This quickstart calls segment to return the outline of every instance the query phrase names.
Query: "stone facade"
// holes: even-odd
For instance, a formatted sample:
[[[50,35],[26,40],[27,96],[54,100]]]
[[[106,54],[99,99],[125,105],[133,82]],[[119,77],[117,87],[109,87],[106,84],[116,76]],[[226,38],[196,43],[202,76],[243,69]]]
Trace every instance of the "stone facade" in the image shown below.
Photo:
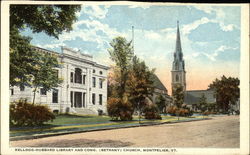
[[[56,68],[58,71],[58,76],[63,79],[63,83],[57,88],[51,91],[45,92],[40,88],[37,92],[35,100],[35,103],[39,103],[41,104],[48,105],[51,110],[55,112],[65,113],[66,112],[72,113],[89,114],[98,114],[98,111],[102,111],[103,113],[107,113],[106,105],[107,103],[107,74],[109,67],[99,64],[93,61],[93,57],[89,55],[64,47],[62,47],[62,52],[61,54],[41,48],[35,47],[35,49],[41,52],[49,52],[58,55],[58,61],[62,64],[60,68]],[[12,101],[17,100],[21,98],[26,98],[30,103],[33,99],[33,88],[25,87],[23,91],[18,87],[11,87],[10,90],[10,100]]]

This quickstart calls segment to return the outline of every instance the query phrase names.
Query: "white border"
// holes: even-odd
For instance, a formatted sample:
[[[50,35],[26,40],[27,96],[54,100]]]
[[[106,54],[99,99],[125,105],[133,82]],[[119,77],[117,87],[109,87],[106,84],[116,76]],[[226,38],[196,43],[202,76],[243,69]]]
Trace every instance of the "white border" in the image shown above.
[[[83,2],[71,1],[73,2],[61,1],[62,2],[57,1],[53,2],[49,1],[3,1],[1,7],[1,48],[1,112],[1,154],[39,154],[43,153],[56,154],[64,154],[67,152],[16,152],[9,148],[9,113],[8,115],[9,107],[9,60],[9,54],[8,50],[9,40],[9,19],[8,21],[9,13],[9,4],[75,4],[94,5],[166,5],[166,3],[154,3],[128,2],[124,1],[116,2]],[[167,5],[211,5],[209,6],[215,5],[219,6],[223,5],[234,6],[241,6],[241,52],[240,75],[240,82],[241,96],[240,100],[241,104],[240,127],[240,149],[224,149],[216,148],[218,149],[195,148],[178,148],[178,153],[174,154],[249,154],[249,116],[249,34],[249,4],[201,4],[187,3],[183,4],[177,3],[167,3]],[[74,154],[82,154],[87,152],[74,152]],[[138,152],[130,152],[130,154],[138,154]],[[103,152],[99,154],[109,154],[112,152],[103,153]],[[88,152],[88,154],[95,154],[97,153],[92,153]],[[146,154],[152,154],[152,152],[145,153]],[[169,154],[165,152],[166,153],[158,153],[161,154]],[[127,154],[124,151],[123,154]],[[158,152],[153,152],[155,154]]]

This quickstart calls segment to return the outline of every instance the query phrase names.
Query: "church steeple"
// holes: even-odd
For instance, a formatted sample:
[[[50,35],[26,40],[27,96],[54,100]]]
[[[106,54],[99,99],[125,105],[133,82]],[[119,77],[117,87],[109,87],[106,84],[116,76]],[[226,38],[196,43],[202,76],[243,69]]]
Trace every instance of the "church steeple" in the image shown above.
[[[181,41],[180,36],[179,25],[179,21],[177,21],[177,31],[176,46],[175,51],[176,55],[176,59],[181,60],[182,60],[182,57],[183,53],[182,55]]]
[[[174,59],[172,67],[172,72],[171,70],[172,76],[172,90],[175,84],[180,84],[183,86],[184,92],[186,89],[186,78],[185,74],[186,74],[185,68],[185,64],[184,62],[182,50],[181,43],[180,33],[179,26],[179,21],[177,21],[177,30],[176,45],[174,53]]]

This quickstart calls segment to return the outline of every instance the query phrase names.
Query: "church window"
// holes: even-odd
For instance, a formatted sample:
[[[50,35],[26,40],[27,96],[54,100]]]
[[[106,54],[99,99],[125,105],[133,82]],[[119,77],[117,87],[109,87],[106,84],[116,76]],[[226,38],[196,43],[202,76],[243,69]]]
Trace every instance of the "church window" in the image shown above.
[[[179,76],[177,74],[176,76],[176,82],[180,81],[179,80]]]

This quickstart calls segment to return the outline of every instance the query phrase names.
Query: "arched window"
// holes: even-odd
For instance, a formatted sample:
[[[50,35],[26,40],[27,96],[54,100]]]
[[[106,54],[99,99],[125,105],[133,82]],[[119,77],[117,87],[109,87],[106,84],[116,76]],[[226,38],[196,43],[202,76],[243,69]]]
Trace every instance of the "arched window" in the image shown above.
[[[75,71],[75,83],[80,83],[81,85],[82,81],[82,77],[81,73],[82,75],[82,70],[80,68],[76,68]]]
[[[179,80],[179,77],[177,73],[176,78],[176,82],[180,81]]]

